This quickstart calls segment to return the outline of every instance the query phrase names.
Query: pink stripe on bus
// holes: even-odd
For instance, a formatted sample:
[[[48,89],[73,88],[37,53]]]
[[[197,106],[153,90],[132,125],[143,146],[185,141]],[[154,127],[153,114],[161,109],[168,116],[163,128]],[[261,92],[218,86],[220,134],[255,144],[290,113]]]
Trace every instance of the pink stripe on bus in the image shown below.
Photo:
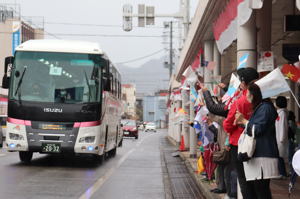
[[[16,124],[22,125],[31,126],[31,121],[27,120],[22,120],[8,117],[7,120],[7,121],[11,123]]]
[[[88,122],[75,122],[73,127],[76,128],[82,127],[86,127],[97,126],[101,124],[101,121],[90,121]]]

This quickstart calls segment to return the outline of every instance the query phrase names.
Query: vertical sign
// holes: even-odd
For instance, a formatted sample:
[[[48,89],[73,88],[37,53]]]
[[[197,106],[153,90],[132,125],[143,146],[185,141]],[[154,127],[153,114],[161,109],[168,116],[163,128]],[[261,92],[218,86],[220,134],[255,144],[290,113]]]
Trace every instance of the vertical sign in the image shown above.
[[[21,37],[20,33],[20,29],[21,25],[20,21],[13,21],[12,28],[12,54],[13,56],[16,48],[21,42],[20,35]]]
[[[259,72],[271,71],[274,70],[274,61],[273,52],[271,51],[262,51],[264,52],[260,52],[259,54],[257,70]]]

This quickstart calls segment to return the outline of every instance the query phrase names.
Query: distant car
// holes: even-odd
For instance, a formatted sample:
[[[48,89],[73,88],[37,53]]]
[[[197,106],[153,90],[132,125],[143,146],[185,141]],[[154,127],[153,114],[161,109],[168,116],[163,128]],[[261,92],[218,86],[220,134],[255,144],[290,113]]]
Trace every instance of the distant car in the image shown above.
[[[123,127],[122,128],[123,132],[123,136],[126,137],[135,137],[135,139],[138,139],[138,128],[135,120],[122,120],[121,122]]]
[[[151,131],[156,132],[156,127],[155,123],[150,122],[146,124],[145,128],[145,132]]]

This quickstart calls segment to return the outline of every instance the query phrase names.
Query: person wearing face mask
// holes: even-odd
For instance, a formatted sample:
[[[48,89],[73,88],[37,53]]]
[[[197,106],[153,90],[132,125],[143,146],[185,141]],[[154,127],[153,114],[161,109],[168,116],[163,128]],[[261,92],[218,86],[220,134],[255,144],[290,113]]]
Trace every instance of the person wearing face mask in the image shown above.
[[[255,134],[256,144],[254,153],[252,157],[246,157],[239,153],[239,159],[244,162],[243,165],[248,189],[250,192],[252,199],[271,199],[272,197],[270,186],[270,179],[280,177],[278,167],[278,161],[279,153],[276,140],[276,135],[275,122],[278,115],[276,110],[273,104],[270,99],[262,99],[261,89],[254,83],[248,84],[247,94],[247,98],[249,102],[251,102],[253,113],[249,120],[245,119],[242,113],[237,112],[235,116],[235,124],[242,125],[246,126],[246,133],[251,137],[253,132]]]
[[[252,104],[248,101],[246,96],[247,92],[248,84],[254,80],[258,79],[259,75],[257,71],[253,68],[240,68],[237,72],[239,78],[241,82],[240,87],[242,93],[232,104],[226,118],[223,122],[223,126],[224,130],[228,133],[229,137],[229,142],[231,150],[230,151],[231,159],[230,163],[232,167],[237,173],[238,180],[241,190],[244,199],[253,199],[252,194],[253,192],[250,190],[248,188],[244,172],[243,163],[237,159],[238,151],[238,140],[240,136],[244,129],[242,126],[235,123],[235,115],[237,111],[243,115],[245,119],[249,119],[252,113]]]

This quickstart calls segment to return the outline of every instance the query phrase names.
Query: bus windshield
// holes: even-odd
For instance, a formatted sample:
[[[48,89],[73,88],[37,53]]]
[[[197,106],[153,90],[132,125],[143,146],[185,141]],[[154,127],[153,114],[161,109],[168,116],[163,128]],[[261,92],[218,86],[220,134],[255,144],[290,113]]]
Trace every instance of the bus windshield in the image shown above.
[[[16,52],[14,64],[12,72],[9,93],[9,99],[39,102],[60,103],[77,103],[100,102],[101,92],[101,72],[105,62],[101,55],[73,53],[49,52],[33,52],[21,51]]]

